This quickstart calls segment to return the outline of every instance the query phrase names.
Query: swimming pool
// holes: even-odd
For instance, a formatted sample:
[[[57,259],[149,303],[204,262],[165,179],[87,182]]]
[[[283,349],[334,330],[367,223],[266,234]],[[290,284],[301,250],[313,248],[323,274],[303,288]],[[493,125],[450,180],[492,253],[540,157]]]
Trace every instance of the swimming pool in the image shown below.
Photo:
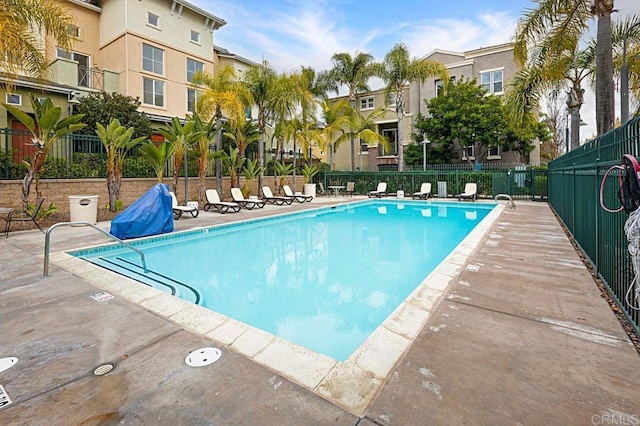
[[[149,269],[172,282],[179,296],[196,303],[196,294],[201,297],[198,304],[339,361],[345,361],[362,343],[493,208],[491,204],[373,200],[339,206],[156,237],[135,242],[136,247],[144,251]],[[77,251],[72,254],[118,271],[144,281],[135,270],[139,260],[135,253],[112,247]],[[170,291],[170,286],[158,285],[164,291]],[[196,293],[182,284],[192,287]]]

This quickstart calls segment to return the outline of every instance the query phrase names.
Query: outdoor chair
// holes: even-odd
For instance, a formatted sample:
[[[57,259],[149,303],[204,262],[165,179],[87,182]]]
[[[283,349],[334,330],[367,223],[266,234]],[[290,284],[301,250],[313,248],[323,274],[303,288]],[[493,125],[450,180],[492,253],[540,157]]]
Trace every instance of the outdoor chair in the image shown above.
[[[368,197],[371,198],[375,197],[380,198],[387,195],[387,183],[385,182],[379,182],[377,186],[377,189],[368,193]]]
[[[309,202],[313,199],[313,196],[309,195],[305,195],[301,193],[295,194],[288,185],[283,185],[283,189],[286,197],[290,198],[300,203]]]
[[[243,208],[250,210],[254,208],[254,207],[263,208],[266,202],[264,200],[252,199],[245,199],[243,194],[240,188],[234,187],[230,189],[233,201],[239,204]]]
[[[199,213],[198,207],[192,206],[187,206],[179,205],[176,197],[174,193],[170,192],[172,199],[172,206],[173,216],[176,221],[185,213],[190,213],[193,218],[197,217]]]
[[[464,199],[469,199],[473,201],[477,200],[477,184],[475,183],[466,183],[465,186],[464,192],[458,195],[458,200],[460,201]]]
[[[420,191],[414,193],[412,197],[414,199],[427,199],[431,196],[432,198],[431,189],[431,183],[422,183],[421,186]]]
[[[346,195],[349,195],[353,197],[355,194],[355,182],[347,182],[345,192]]]
[[[25,211],[11,211],[5,219],[6,223],[5,230],[5,237],[7,239],[10,228],[11,223],[20,221],[25,222],[32,221],[42,233],[46,232],[42,228],[37,222],[36,219],[40,211],[42,206],[45,199],[44,196],[36,201],[35,206],[33,211],[30,215]]]
[[[203,207],[205,211],[209,211],[209,209],[214,208],[221,214],[227,213],[230,209],[233,212],[239,212],[241,208],[239,204],[234,202],[222,202],[216,189],[206,189],[205,194],[206,202]]]
[[[274,196],[269,186],[262,186],[263,200],[270,204],[282,206],[283,205],[291,205],[294,200],[289,197],[279,196]]]

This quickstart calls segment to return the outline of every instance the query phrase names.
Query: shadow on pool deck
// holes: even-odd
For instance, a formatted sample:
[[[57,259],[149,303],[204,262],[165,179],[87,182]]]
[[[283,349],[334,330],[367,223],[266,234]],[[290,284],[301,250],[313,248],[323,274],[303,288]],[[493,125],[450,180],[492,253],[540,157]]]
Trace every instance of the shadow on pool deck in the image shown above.
[[[100,291],[88,282],[53,265],[49,277],[42,278],[43,234],[36,232],[11,233],[8,239],[0,238],[0,357],[17,356],[19,363],[0,373],[0,382],[13,402],[0,409],[1,424],[222,424],[301,425],[314,424],[373,425],[460,424],[606,424],[617,418],[617,424],[636,424],[640,419],[640,358],[547,205],[542,203],[519,202],[516,210],[505,209],[475,251],[408,351],[362,417],[348,412],[224,346],[189,331],[120,297],[100,304],[88,296]],[[224,215],[202,212],[198,219],[182,218],[175,224],[179,230],[346,201],[340,198],[322,197],[309,204]],[[103,242],[102,237],[87,228],[61,228],[52,235],[52,252]],[[222,359],[206,368],[187,367],[183,360],[190,350],[212,345],[222,347]],[[103,363],[115,363],[115,369],[102,377],[91,372]]]

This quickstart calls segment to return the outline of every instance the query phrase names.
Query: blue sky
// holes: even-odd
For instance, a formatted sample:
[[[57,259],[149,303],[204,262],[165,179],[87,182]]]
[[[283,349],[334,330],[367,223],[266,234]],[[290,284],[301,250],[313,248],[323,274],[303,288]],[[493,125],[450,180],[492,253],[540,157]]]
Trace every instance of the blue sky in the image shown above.
[[[298,70],[301,65],[313,67],[317,70],[330,69],[332,54],[339,52],[368,52],[379,61],[398,41],[407,44],[412,56],[422,57],[434,49],[462,51],[511,41],[519,18],[524,10],[537,6],[532,0],[493,0],[489,1],[467,0],[434,1],[420,0],[297,0],[191,0],[192,3],[227,21],[226,25],[214,33],[214,43],[242,56],[257,62],[265,59],[279,71]],[[592,93],[587,91],[587,102],[582,109],[583,118],[589,125],[581,129],[583,139],[595,132],[595,116]],[[640,12],[640,0],[615,0],[615,6],[620,12],[614,17]]]

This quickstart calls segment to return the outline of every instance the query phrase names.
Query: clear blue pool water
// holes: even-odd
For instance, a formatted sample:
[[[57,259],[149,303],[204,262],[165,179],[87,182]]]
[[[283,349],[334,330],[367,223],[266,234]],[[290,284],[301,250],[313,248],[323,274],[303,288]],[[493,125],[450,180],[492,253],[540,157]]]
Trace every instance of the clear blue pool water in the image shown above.
[[[200,304],[215,311],[341,361],[346,360],[364,341],[492,209],[494,205],[463,203],[439,203],[383,200],[362,202],[206,229],[152,239],[135,245],[145,253],[149,269],[159,276],[193,287],[201,296]],[[132,251],[101,249],[72,253],[116,270],[126,268],[134,278],[140,279],[135,266],[140,264],[140,258]],[[193,301],[194,293],[176,283],[177,296]]]

